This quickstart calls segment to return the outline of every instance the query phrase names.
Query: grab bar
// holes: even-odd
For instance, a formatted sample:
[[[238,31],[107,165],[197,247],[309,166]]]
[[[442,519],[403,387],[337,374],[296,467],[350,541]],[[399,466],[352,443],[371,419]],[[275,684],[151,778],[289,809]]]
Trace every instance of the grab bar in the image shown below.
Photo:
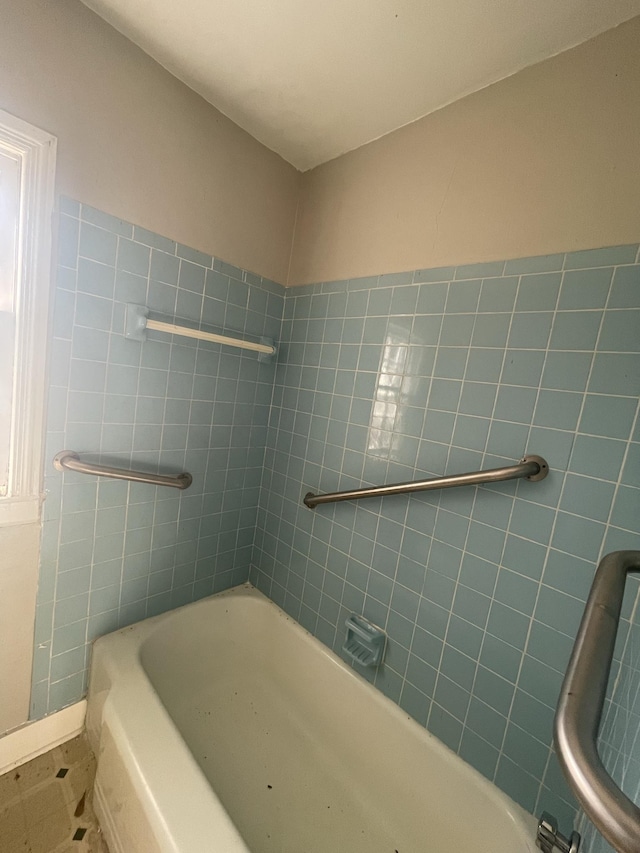
[[[185,472],[175,476],[158,475],[96,464],[82,461],[76,452],[65,450],[56,454],[53,461],[54,466],[58,471],[70,470],[80,473],[155,485],[159,485],[177,488],[181,490],[187,489],[192,483],[192,475]]]
[[[521,478],[536,481],[544,479],[547,475],[549,470],[547,462],[541,457],[536,455],[527,455],[516,465],[463,474],[381,486],[369,487],[348,491],[315,495],[310,492],[305,495],[303,502],[308,508],[313,508],[320,504],[347,500],[409,493],[467,485],[476,485]]]
[[[128,303],[126,307],[125,324],[125,337],[130,339],[143,341],[146,337],[146,330],[153,330],[195,339],[232,346],[253,351],[259,353],[261,358],[266,358],[275,354],[276,348],[271,339],[263,338],[261,343],[235,338],[156,320],[148,319],[149,310],[144,306]]]
[[[609,843],[620,853],[636,853],[640,848],[640,808],[623,793],[608,773],[598,755],[596,741],[605,698],[627,575],[631,572],[640,572],[640,551],[617,551],[607,555],[601,560],[596,572],[560,694],[555,720],[555,737],[559,760],[566,778],[588,817]]]

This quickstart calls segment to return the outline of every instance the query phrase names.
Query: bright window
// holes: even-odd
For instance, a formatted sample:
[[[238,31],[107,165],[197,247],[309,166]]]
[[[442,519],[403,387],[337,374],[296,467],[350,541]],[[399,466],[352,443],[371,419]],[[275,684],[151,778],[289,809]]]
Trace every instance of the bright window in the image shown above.
[[[45,367],[51,258],[51,233],[56,140],[48,134],[0,110],[0,524],[27,522],[38,519],[40,510],[44,425]]]
[[[11,433],[11,421],[15,349],[15,314],[18,265],[17,260],[19,215],[20,211],[20,160],[4,151],[0,151],[0,497],[7,496],[9,485],[9,456]]]

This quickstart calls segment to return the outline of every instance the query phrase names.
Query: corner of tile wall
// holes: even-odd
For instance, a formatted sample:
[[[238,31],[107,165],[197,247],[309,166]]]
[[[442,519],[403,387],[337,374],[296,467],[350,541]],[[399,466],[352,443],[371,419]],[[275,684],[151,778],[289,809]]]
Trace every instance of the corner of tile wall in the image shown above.
[[[566,825],[576,810],[551,746],[551,721],[562,676],[598,557],[611,549],[640,547],[637,510],[640,485],[640,430],[638,426],[640,270],[637,245],[324,283],[289,289],[69,199],[61,200],[55,313],[52,329],[45,507],[31,716],[35,719],[84,695],[91,639],[105,632],[249,579],[339,654],[345,616],[362,612],[388,632],[386,665],[370,680],[389,697],[531,812],[549,809]],[[309,509],[300,503],[305,491],[326,491],[471,470],[516,461],[527,451],[547,457],[552,473],[540,484],[521,482]],[[145,304],[162,319],[181,318],[217,331],[279,339],[278,362],[260,364],[254,356],[152,333],[144,344],[123,339],[126,302]],[[194,473],[194,486],[187,493],[55,472],[49,461],[62,448],[124,463]],[[634,583],[629,585],[616,660],[624,670],[635,642]],[[608,747],[621,767],[624,741],[615,725],[616,709],[629,708],[629,690],[609,697]]]

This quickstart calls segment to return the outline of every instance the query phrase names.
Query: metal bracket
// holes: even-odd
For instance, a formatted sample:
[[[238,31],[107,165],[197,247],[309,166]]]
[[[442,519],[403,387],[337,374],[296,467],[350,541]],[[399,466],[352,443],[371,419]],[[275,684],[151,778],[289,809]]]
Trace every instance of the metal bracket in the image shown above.
[[[553,853],[554,849],[561,851],[561,853],[579,853],[581,838],[579,832],[573,831],[568,839],[559,832],[557,828],[557,821],[555,817],[547,812],[543,812],[538,823],[536,842],[538,847],[545,853]]]
[[[538,473],[532,474],[526,477],[527,480],[535,482],[545,479],[549,472],[549,468],[548,464],[544,458],[538,455],[526,455],[521,461],[524,463],[534,462],[539,465],[539,469]]]

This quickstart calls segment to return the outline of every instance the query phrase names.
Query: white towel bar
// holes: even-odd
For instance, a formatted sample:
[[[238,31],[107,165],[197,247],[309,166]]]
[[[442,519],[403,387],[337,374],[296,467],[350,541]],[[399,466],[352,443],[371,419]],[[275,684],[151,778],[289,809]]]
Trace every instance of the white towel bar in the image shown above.
[[[276,347],[270,339],[263,338],[261,343],[235,338],[160,321],[154,320],[148,318],[149,311],[146,307],[129,303],[126,307],[125,330],[125,337],[136,340],[145,340],[147,330],[152,330],[220,344],[227,345],[256,352],[263,357],[273,356],[276,352]]]

